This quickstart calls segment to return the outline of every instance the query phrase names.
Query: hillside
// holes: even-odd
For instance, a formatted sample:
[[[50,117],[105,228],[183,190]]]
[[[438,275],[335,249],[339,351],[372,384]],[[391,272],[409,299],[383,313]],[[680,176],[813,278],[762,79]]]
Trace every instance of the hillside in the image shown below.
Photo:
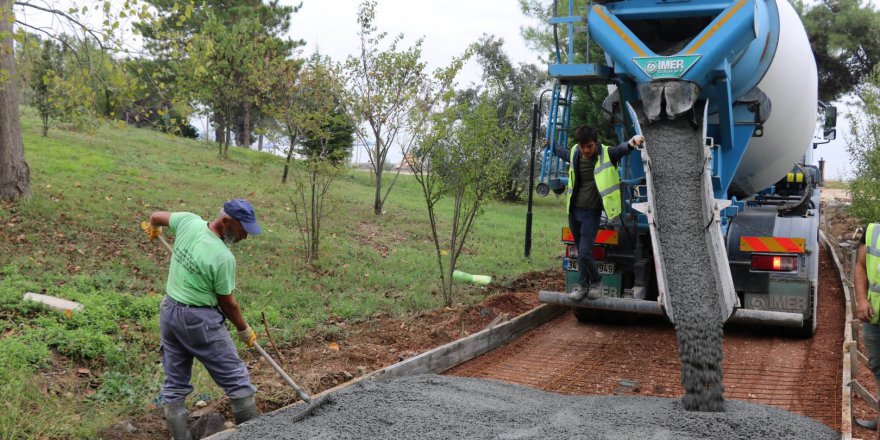
[[[442,305],[430,229],[418,185],[411,176],[401,176],[387,202],[384,217],[372,215],[370,174],[354,170],[337,181],[328,197],[329,213],[323,225],[320,260],[311,268],[306,265],[291,203],[292,188],[280,184],[282,158],[231,147],[229,160],[218,159],[215,145],[178,138],[150,130],[102,126],[93,135],[52,129],[47,139],[40,137],[36,116],[25,108],[22,121],[26,155],[31,171],[33,197],[18,203],[0,203],[0,394],[12,397],[0,418],[0,438],[39,437],[88,438],[125,416],[142,414],[156,396],[163,376],[158,359],[158,304],[162,297],[168,258],[160,244],[147,242],[137,224],[154,210],[189,211],[211,219],[225,200],[239,196],[252,201],[264,234],[232,246],[238,261],[237,297],[246,319],[256,330],[264,313],[277,343],[290,348],[318,338],[329,340],[343,338],[348,330],[339,322],[358,323],[394,318],[405,321]],[[490,203],[478,220],[458,266],[463,271],[494,276],[500,285],[509,284],[522,273],[559,267],[559,229],[565,224],[562,200],[553,197],[536,200],[532,260],[522,258],[525,205]],[[86,310],[68,317],[21,301],[24,292],[42,293],[82,302]],[[195,399],[223,396],[201,368],[194,373]],[[466,306],[481,301],[490,290],[460,285],[456,300]],[[443,201],[439,210],[442,215],[451,205]]]

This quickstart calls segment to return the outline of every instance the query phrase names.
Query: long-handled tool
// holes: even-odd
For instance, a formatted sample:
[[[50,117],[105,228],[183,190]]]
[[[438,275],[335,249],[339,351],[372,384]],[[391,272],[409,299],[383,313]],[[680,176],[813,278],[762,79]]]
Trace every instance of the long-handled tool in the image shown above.
[[[328,395],[323,396],[317,399],[314,399],[292,380],[289,376],[262,347],[258,342],[254,341],[253,346],[258,352],[272,367],[298,395],[308,406],[302,411],[290,418],[292,422],[297,422],[302,420],[312,414],[314,410],[328,403],[332,402],[332,396]],[[174,253],[172,248],[161,234],[158,238],[171,255]],[[147,230],[145,223],[141,225],[142,229]]]
[[[332,401],[329,395],[323,396],[317,399],[314,399],[292,380],[289,376],[261,346],[256,340],[253,346],[259,353],[287,383],[292,388],[293,388],[301,399],[309,405],[306,408],[290,419],[295,423],[302,420],[309,416],[316,409]]]

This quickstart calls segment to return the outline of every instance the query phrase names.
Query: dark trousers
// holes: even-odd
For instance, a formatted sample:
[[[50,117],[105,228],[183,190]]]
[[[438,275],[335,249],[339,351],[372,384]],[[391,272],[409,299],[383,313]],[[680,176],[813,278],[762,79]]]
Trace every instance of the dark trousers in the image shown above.
[[[595,262],[592,257],[592,252],[602,213],[602,208],[596,208],[590,209],[584,208],[572,207],[569,216],[569,226],[573,234],[578,247],[578,261],[579,283],[583,288],[588,288],[592,285],[598,285],[601,281],[601,275],[598,271]]]
[[[166,295],[160,306],[160,326],[162,349],[162,362],[166,377],[160,393],[166,403],[173,403],[182,401],[194,390],[190,383],[193,358],[198,359],[206,368],[213,379],[231,399],[245,398],[254,394],[256,389],[250,382],[248,370],[239,357],[235,346],[224,323],[225,318],[217,308],[198,308],[181,305]]]

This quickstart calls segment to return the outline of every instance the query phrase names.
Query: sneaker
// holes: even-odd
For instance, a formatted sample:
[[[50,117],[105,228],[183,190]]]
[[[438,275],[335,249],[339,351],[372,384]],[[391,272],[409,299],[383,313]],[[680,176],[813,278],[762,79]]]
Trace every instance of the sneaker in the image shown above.
[[[588,299],[593,300],[600,298],[602,295],[601,286],[593,286],[587,291],[586,295]]]
[[[586,289],[579,285],[576,285],[568,295],[569,300],[577,301],[581,300],[587,293]]]

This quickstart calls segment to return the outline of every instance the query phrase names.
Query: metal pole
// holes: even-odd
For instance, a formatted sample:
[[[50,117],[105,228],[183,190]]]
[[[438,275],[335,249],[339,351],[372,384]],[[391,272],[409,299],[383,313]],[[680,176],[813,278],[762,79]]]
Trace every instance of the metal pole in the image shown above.
[[[542,111],[543,98],[546,93],[552,91],[546,88],[539,96],[538,102],[533,104],[533,117],[531,147],[530,169],[529,190],[525,237],[525,243],[524,256],[530,258],[531,245],[532,217],[534,185],[534,178],[536,137],[540,122]]]
[[[531,146],[530,171],[528,205],[526,220],[525,242],[524,257],[530,258],[531,245],[532,219],[533,215],[532,211],[533,205],[534,179],[535,157],[536,138],[537,134],[539,115],[539,108],[538,103],[534,103],[533,108]]]

